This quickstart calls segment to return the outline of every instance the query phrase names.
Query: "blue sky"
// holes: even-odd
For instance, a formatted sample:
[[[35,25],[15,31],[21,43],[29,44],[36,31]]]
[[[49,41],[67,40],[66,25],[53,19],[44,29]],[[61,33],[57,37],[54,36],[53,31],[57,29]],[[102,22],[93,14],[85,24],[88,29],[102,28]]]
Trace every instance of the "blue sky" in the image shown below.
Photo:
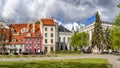
[[[84,24],[85,26],[90,24],[94,22],[95,22],[96,18],[96,15],[94,15],[88,18],[84,21],[81,23]]]

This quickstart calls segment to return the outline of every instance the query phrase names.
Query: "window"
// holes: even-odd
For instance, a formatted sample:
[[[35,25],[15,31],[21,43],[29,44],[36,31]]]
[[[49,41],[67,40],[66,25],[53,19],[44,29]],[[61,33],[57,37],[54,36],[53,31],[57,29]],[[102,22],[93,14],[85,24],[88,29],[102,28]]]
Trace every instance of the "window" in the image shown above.
[[[27,28],[22,28],[21,33],[27,32]]]
[[[51,47],[51,51],[53,51],[53,47]]]
[[[45,47],[45,53],[49,50],[47,49],[49,48]]]
[[[31,42],[29,45],[30,46],[32,46]]]
[[[39,38],[34,38],[34,41],[39,41]]]
[[[53,31],[53,28],[51,28],[51,31]]]
[[[37,46],[36,42],[34,45],[35,46]]]
[[[40,36],[40,35],[37,31],[36,36]]]
[[[53,39],[51,39],[51,43],[53,43]]]
[[[11,32],[14,33],[14,29],[12,28],[11,27]]]
[[[26,37],[26,41],[29,41],[28,37],[27,39]]]
[[[45,39],[45,43],[47,43],[47,39]]]
[[[17,40],[16,39],[12,39],[12,42],[16,42]]]
[[[32,35],[29,33],[28,32],[27,37],[30,37]]]
[[[11,48],[13,45],[10,45]]]
[[[26,45],[27,46],[28,46],[27,42]]]
[[[38,41],[41,39],[37,38],[37,42]]]
[[[69,36],[68,38],[68,43],[69,41]]]
[[[23,40],[18,40],[20,42]]]
[[[31,41],[33,40],[29,38],[29,41]]]
[[[28,52],[28,49],[26,49],[26,52]]]
[[[47,37],[47,33],[45,33],[45,37]]]
[[[63,42],[65,42],[65,36],[63,39]]]
[[[45,28],[45,31],[47,31],[47,28]]]
[[[40,46],[40,43],[38,43],[38,46]]]
[[[53,37],[53,33],[51,33],[51,37]]]
[[[22,47],[22,45],[19,46]]]
[[[59,43],[61,41],[61,37],[59,37]]]

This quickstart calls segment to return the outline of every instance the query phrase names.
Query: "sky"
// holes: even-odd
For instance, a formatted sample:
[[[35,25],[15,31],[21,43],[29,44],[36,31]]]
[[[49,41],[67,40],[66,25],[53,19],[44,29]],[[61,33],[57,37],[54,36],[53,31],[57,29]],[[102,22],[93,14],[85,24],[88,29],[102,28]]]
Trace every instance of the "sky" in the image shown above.
[[[0,0],[0,20],[8,21],[9,19],[9,23],[28,23],[32,21],[36,21],[40,19],[41,18],[51,18],[55,19],[55,21],[59,22],[59,23],[64,25],[66,27],[71,29],[73,24],[74,25],[76,26],[78,25],[77,23],[85,22],[87,18],[88,19],[91,19],[92,17],[94,18],[95,13],[98,11],[100,15],[102,21],[113,22],[115,17],[120,11],[120,9],[115,6],[119,3],[119,0]],[[88,22],[87,24],[89,24]]]

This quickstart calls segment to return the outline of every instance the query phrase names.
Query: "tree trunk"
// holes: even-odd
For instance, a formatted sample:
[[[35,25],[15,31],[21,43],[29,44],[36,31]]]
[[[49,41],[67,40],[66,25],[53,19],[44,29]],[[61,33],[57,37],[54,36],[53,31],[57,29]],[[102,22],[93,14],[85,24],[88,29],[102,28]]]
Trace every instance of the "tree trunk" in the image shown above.
[[[5,57],[5,45],[3,45],[3,53]]]

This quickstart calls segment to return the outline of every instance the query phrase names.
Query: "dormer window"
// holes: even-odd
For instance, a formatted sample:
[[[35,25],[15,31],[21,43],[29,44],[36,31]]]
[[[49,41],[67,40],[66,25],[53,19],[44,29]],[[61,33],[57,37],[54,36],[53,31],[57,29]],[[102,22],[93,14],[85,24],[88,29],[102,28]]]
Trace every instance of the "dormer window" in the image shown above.
[[[40,36],[40,35],[37,31],[36,36]]]
[[[20,43],[22,40],[19,40]]]
[[[17,40],[16,39],[12,39],[12,42],[16,42]]]
[[[14,29],[12,28],[11,27],[11,32],[14,33]]]
[[[29,33],[28,32],[27,37],[30,37],[32,35]]]
[[[22,28],[21,31],[21,33],[27,32],[28,31],[27,28]]]

